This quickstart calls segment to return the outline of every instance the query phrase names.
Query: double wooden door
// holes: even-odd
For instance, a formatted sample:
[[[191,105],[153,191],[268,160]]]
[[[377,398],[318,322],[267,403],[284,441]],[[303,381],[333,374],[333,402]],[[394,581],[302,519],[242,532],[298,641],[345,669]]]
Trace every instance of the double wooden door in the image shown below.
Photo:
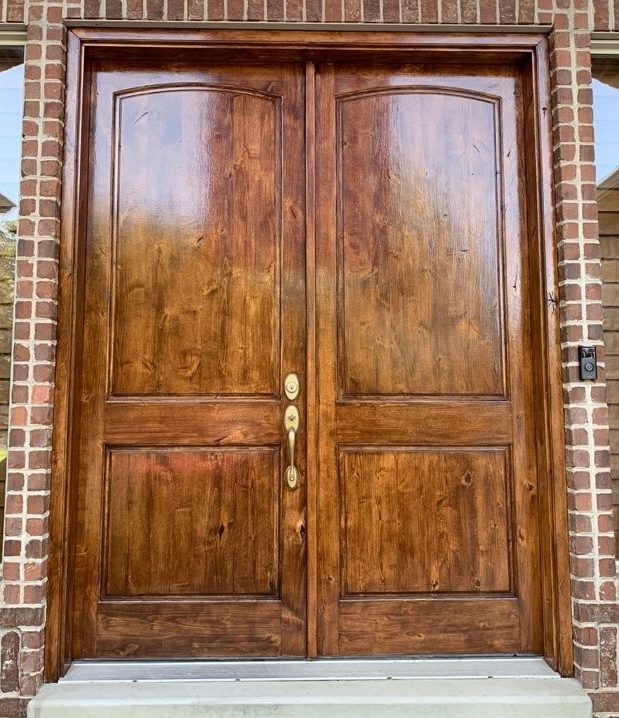
[[[87,200],[81,209],[83,314],[76,358],[74,458],[72,648],[73,657],[247,657],[541,652],[541,614],[526,225],[519,73],[499,66],[201,63],[100,60],[94,68],[85,107]],[[299,376],[298,396],[288,399],[283,381],[290,372]],[[298,431],[284,423],[292,405],[298,412]],[[298,480],[289,484],[292,438]]]

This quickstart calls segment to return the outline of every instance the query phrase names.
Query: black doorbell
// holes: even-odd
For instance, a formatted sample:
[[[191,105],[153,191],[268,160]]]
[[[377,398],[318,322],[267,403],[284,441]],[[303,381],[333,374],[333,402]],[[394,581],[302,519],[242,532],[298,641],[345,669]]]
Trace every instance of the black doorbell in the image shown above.
[[[597,380],[597,367],[596,350],[595,346],[581,346],[579,348],[579,356],[580,376],[581,380]]]

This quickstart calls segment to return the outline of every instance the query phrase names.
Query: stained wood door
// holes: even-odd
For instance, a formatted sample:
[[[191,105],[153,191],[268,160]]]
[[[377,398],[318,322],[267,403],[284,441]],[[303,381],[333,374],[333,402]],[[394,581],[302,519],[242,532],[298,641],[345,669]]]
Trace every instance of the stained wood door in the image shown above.
[[[533,390],[521,87],[517,70],[500,66],[320,64],[306,106],[303,65],[156,62],[99,61],[93,71],[83,130],[89,138],[79,264],[84,310],[76,357],[77,428],[72,447],[77,481],[71,511],[74,518],[73,657],[132,657],[305,656],[307,626],[317,626],[317,655],[365,655],[542,652]],[[297,405],[302,423],[296,447],[299,487],[287,490],[284,377],[291,370],[302,377]],[[307,359],[306,283],[315,288],[315,361]],[[316,175],[315,234],[306,236],[306,209]],[[306,488],[318,497],[306,535]],[[307,573],[307,538],[315,548],[316,572]],[[305,264],[306,242],[315,243],[315,267]],[[316,443],[306,447],[304,426],[315,426]],[[305,154],[306,131],[316,152]],[[307,587],[313,612],[307,624]]]
[[[285,373],[302,371],[305,362],[304,83],[302,68],[293,65],[187,64],[162,60],[155,64],[102,61],[94,67],[85,132],[90,138],[86,168],[88,190],[83,235],[83,341],[79,350],[76,458],[74,621],[72,653],[74,657],[176,657],[305,655],[305,445],[301,430],[295,453],[301,480],[296,491],[285,489],[282,478],[289,457],[283,429]],[[304,417],[304,386],[295,403]]]
[[[541,607],[538,544],[538,518],[530,336],[528,268],[520,82],[513,69],[445,66],[324,66],[317,67],[316,132],[317,172],[317,355],[319,463],[318,484],[318,646],[324,655],[541,652]]]

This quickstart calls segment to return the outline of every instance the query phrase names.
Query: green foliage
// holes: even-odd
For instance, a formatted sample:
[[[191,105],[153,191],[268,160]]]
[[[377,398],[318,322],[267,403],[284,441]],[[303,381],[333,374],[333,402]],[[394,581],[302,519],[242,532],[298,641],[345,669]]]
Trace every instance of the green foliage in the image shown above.
[[[16,253],[17,233],[17,222],[14,220],[7,220],[3,221],[0,221],[0,258],[14,258]]]

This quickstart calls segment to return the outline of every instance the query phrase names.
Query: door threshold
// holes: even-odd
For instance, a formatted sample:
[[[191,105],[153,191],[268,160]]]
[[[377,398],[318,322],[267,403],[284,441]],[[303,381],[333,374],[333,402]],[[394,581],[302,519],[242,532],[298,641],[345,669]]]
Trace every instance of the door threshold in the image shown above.
[[[359,659],[275,660],[184,660],[172,661],[150,660],[75,660],[61,681],[77,683],[100,681],[118,682],[163,681],[288,681],[421,679],[522,678],[560,678],[542,657],[485,656],[477,657],[371,659],[363,658]]]

